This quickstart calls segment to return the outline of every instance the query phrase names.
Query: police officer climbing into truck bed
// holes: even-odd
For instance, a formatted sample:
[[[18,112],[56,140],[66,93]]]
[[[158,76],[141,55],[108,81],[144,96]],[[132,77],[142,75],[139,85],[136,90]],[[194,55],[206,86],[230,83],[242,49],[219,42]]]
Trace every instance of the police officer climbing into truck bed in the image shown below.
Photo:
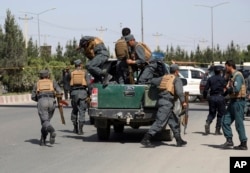
[[[134,77],[132,67],[128,67],[128,64],[126,63],[126,59],[130,58],[131,56],[129,49],[129,48],[125,39],[125,36],[129,35],[131,32],[130,28],[125,27],[125,28],[122,29],[122,37],[119,39],[117,41],[115,45],[115,53],[117,58],[116,71],[116,79],[117,83],[122,84],[132,84],[134,81],[129,78],[133,77],[132,78]],[[130,75],[132,76],[129,76]]]
[[[140,71],[140,72],[137,83],[140,84],[150,84],[151,81],[153,77],[159,77],[164,75],[166,71],[163,61],[158,61],[154,59],[153,59],[151,51],[147,45],[141,42],[137,42],[132,34],[130,34],[125,37],[125,39],[129,47],[130,47],[131,54],[133,54],[135,58],[133,59],[127,59],[127,64],[136,66]]]
[[[214,73],[216,74],[208,79],[205,87],[203,93],[203,97],[205,100],[210,89],[210,96],[208,100],[209,106],[209,113],[206,120],[205,129],[205,133],[206,135],[210,133],[210,125],[215,118],[217,113],[217,119],[215,131],[215,135],[222,135],[221,131],[221,121],[222,117],[225,113],[226,109],[226,105],[224,96],[224,90],[226,87],[227,82],[226,81],[222,74],[223,67],[219,66],[214,66]]]
[[[46,145],[46,138],[48,134],[49,132],[50,134],[50,144],[54,144],[56,135],[55,130],[51,124],[50,121],[53,116],[55,110],[56,104],[55,96],[55,92],[58,94],[62,94],[62,92],[59,86],[56,82],[49,79],[49,71],[47,70],[41,70],[40,73],[40,78],[36,84],[34,85],[31,96],[31,99],[37,102],[38,115],[39,115],[42,127],[41,130],[41,134],[40,145],[42,146]]]
[[[84,53],[85,55],[89,60],[86,65],[86,68],[90,74],[94,77],[94,82],[97,83],[102,83],[105,85],[107,85],[110,79],[111,80],[112,79],[112,75],[109,74],[110,65],[107,62],[109,55],[108,51],[102,40],[96,37],[90,36],[85,36],[80,39],[79,47],[76,49],[78,50],[83,48],[84,49]]]
[[[86,71],[82,69],[82,63],[80,59],[74,61],[75,66],[75,70],[71,72],[71,78],[70,82],[71,90],[71,102],[72,106],[71,119],[72,122],[74,127],[73,132],[80,135],[83,135],[83,128],[85,121],[85,113],[87,108],[88,102],[89,97],[91,93],[91,88],[89,76],[88,76]]]
[[[152,79],[152,85],[156,85],[160,89],[159,96],[159,97],[157,101],[158,110],[156,115],[156,119],[152,126],[151,127],[145,135],[141,142],[142,145],[146,147],[154,147],[154,146],[151,142],[151,138],[158,132],[159,132],[168,124],[173,132],[175,138],[177,143],[177,147],[180,147],[187,144],[188,143],[181,138],[180,129],[180,124],[178,119],[176,115],[175,116],[173,110],[174,106],[175,98],[179,98],[181,103],[184,108],[186,108],[187,104],[184,97],[183,90],[183,86],[182,82],[178,76],[179,70],[179,68],[177,64],[172,64],[170,67],[170,74],[166,74],[162,77]]]

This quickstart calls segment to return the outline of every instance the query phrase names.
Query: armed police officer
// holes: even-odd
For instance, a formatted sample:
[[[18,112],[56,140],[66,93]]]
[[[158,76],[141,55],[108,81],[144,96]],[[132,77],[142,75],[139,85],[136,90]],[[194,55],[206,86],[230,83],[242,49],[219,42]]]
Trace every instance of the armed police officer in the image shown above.
[[[117,58],[116,71],[116,79],[117,83],[122,84],[132,84],[134,83],[134,79],[133,70],[131,64],[129,67],[126,61],[129,58],[131,58],[131,54],[130,53],[129,48],[126,42],[125,37],[131,33],[131,29],[126,27],[122,29],[122,37],[119,39],[117,41],[115,45],[115,53]]]
[[[182,82],[178,76],[179,70],[179,68],[177,64],[172,64],[170,67],[170,74],[166,74],[162,77],[152,79],[152,85],[156,85],[160,89],[159,96],[159,97],[157,101],[158,110],[156,115],[156,119],[155,121],[147,133],[145,134],[143,140],[142,138],[141,144],[146,147],[154,147],[154,146],[151,142],[151,138],[158,132],[159,132],[168,124],[173,132],[175,138],[177,143],[177,146],[180,147],[187,144],[188,143],[181,138],[180,129],[180,125],[179,121],[177,117],[174,113],[173,111],[175,99],[178,98],[184,108],[187,107],[187,102],[186,104],[183,92],[183,86]]]
[[[49,71],[47,70],[41,70],[40,73],[40,78],[36,84],[34,86],[32,92],[31,99],[37,102],[38,115],[39,115],[42,127],[41,130],[41,135],[40,144],[41,146],[46,145],[46,138],[49,132],[50,134],[50,144],[54,144],[56,135],[55,130],[51,124],[50,121],[53,116],[55,110],[56,104],[55,96],[55,92],[58,94],[62,94],[61,88],[59,86],[56,82],[51,80],[49,77]]]
[[[76,49],[78,50],[83,48],[84,49],[84,53],[85,55],[89,60],[86,65],[86,68],[90,74],[94,77],[94,82],[97,83],[102,83],[105,85],[107,85],[110,79],[112,79],[112,75],[109,74],[110,65],[107,62],[109,55],[108,51],[102,40],[96,37],[90,36],[85,36],[80,39],[79,47]]]
[[[225,90],[227,84],[225,78],[221,75],[223,75],[223,67],[221,66],[214,66],[214,76],[210,77],[207,81],[203,94],[203,98],[206,99],[209,91],[210,93],[210,97],[208,98],[209,106],[209,113],[206,120],[205,129],[205,134],[209,134],[210,132],[210,125],[215,118],[217,113],[217,120],[216,124],[215,135],[220,135],[222,134],[220,130],[221,130],[221,121],[222,117],[225,113],[226,109],[226,105],[224,95],[224,88]]]
[[[151,51],[147,45],[143,43],[139,42],[137,42],[132,34],[130,34],[125,37],[125,38],[129,47],[130,47],[131,54],[133,54],[135,58],[133,59],[127,59],[127,64],[130,65],[135,65],[140,71],[140,73],[138,79],[138,84],[149,84],[151,81],[153,77],[159,77],[164,75],[166,70],[163,62],[161,61],[159,61],[159,62],[152,58],[152,54]]]
[[[74,62],[75,66],[75,70],[71,72],[71,78],[70,82],[71,90],[71,102],[72,106],[71,119],[72,122],[74,127],[73,132],[77,134],[82,135],[83,133],[83,128],[85,121],[85,114],[88,104],[88,100],[90,96],[91,92],[91,88],[89,76],[88,76],[86,71],[82,69],[82,63],[80,59],[79,59],[75,61]]]
[[[229,94],[230,98],[230,102],[226,110],[226,114],[223,116],[222,121],[222,128],[226,141],[222,146],[224,148],[230,147],[235,145],[234,144],[232,138],[233,136],[231,126],[231,125],[235,120],[235,124],[236,130],[238,134],[240,142],[240,145],[234,147],[234,149],[239,150],[247,150],[247,139],[244,124],[244,108],[245,104],[246,88],[245,81],[243,76],[242,73],[236,70],[236,66],[234,61],[232,60],[227,60],[225,64],[226,70],[230,75],[230,77],[228,83],[226,87],[227,89],[227,93]]]

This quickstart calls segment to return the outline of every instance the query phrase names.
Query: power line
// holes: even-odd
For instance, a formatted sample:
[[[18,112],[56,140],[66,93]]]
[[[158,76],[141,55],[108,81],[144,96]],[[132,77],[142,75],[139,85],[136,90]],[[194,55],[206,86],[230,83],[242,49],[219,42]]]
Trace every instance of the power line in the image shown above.
[[[103,32],[108,30],[106,29],[108,28],[103,28],[102,25],[99,29],[95,29],[100,32],[100,39],[103,40]]]

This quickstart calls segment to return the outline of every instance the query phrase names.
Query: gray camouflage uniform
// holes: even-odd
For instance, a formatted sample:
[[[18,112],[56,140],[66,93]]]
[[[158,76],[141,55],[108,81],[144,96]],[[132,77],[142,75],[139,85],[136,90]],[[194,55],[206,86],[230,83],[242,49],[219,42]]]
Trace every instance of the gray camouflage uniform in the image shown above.
[[[71,86],[71,103],[72,107],[71,118],[72,123],[73,121],[74,128],[73,132],[74,132],[81,135],[82,133],[83,135],[82,129],[85,122],[85,113],[88,107],[88,104],[86,100],[87,97],[90,96],[91,92],[91,88],[89,76],[85,72],[85,79],[87,83],[87,86]],[[76,60],[74,65],[78,65],[82,62],[80,60]],[[76,67],[76,70],[82,70],[81,67]],[[78,127],[78,123],[79,125],[79,130]]]
[[[50,121],[53,116],[55,109],[56,105],[55,94],[54,92],[45,92],[37,93],[37,84],[35,84],[32,91],[31,98],[32,100],[37,102],[37,106],[38,114],[39,115],[42,127],[41,130],[42,135],[41,142],[40,144],[43,145],[47,143],[45,142],[48,132],[52,135],[55,135],[55,131],[53,127],[50,122]],[[53,87],[57,94],[62,94],[62,92],[60,87],[54,80],[53,83]],[[41,79],[45,77],[47,77],[49,72],[46,70],[42,70],[40,73],[40,75]],[[54,139],[50,139],[51,144],[55,143],[54,142]],[[53,138],[56,136],[50,136]]]
[[[103,81],[102,77],[107,73],[109,69],[104,66],[105,62],[107,62],[109,55],[108,51],[104,43],[100,43],[102,44],[97,44],[94,48],[95,57],[89,60],[86,65],[86,68],[90,74],[94,77],[96,83],[102,83]],[[81,42],[88,41],[95,38],[96,37],[89,36],[85,36],[81,38]],[[106,70],[103,70],[104,69]]]

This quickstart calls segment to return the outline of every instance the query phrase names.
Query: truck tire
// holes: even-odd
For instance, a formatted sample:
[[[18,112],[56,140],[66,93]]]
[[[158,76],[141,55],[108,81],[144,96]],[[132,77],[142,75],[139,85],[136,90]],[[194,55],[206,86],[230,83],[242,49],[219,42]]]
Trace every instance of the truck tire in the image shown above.
[[[114,124],[113,127],[115,133],[123,133],[124,129],[124,125],[122,124]]]
[[[103,128],[97,127],[97,135],[99,140],[108,140],[110,135],[110,126],[109,125],[105,128]]]
[[[94,123],[94,119],[95,118],[91,117],[89,119],[91,125],[95,124]]]

